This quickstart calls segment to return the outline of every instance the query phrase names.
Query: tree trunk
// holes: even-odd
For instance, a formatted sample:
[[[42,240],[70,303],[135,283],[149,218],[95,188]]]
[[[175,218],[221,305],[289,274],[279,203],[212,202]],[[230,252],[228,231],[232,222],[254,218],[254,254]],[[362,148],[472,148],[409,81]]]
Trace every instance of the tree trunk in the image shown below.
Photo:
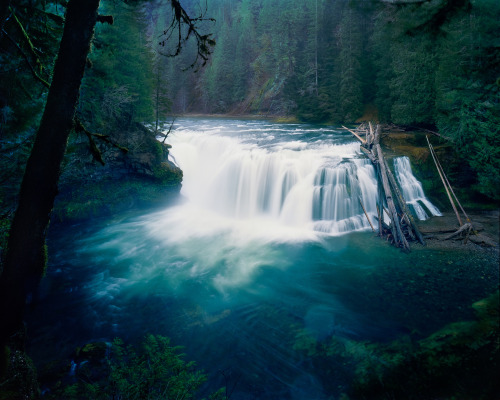
[[[385,159],[384,159],[380,144],[374,144],[374,148],[377,154],[380,167],[381,177],[384,191],[392,222],[391,226],[391,230],[397,247],[400,242],[402,246],[405,251],[409,251],[409,246],[399,224],[399,220],[395,205],[393,199],[387,175]]]
[[[68,4],[63,35],[44,112],[32,151],[27,164],[20,191],[18,207],[11,228],[3,272],[0,278],[0,319],[2,327],[0,331],[0,345],[5,346],[9,339],[22,325],[26,297],[31,288],[37,284],[44,272],[46,254],[45,249],[45,238],[51,212],[58,189],[58,182],[61,170],[61,164],[66,148],[68,136],[73,126],[73,119],[92,37],[97,18],[98,0],[70,0]]]

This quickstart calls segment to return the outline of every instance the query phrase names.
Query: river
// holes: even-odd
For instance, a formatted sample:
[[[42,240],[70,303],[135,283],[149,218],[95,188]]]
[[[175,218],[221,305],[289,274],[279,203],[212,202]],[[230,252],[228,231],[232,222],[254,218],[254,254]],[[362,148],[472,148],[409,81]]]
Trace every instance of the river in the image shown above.
[[[482,281],[458,281],[455,271],[471,266],[467,256],[458,252],[432,251],[415,244],[413,253],[407,255],[375,237],[360,204],[365,206],[369,218],[375,223],[377,186],[373,166],[360,154],[359,145],[348,133],[336,128],[297,124],[275,124],[263,120],[179,119],[167,140],[172,146],[170,157],[185,171],[180,201],[161,210],[135,212],[51,231],[49,237],[49,269],[41,287],[41,300],[36,312],[29,317],[31,352],[38,365],[58,357],[68,357],[75,347],[93,341],[110,341],[117,336],[132,344],[140,341],[147,332],[171,337],[174,344],[185,346],[184,352],[209,374],[208,391],[226,384],[225,375],[234,391],[231,399],[325,399],[337,396],[348,389],[353,372],[342,356],[319,354],[321,343],[385,343],[405,337],[422,338],[456,319],[472,317],[471,303],[475,300]],[[419,219],[440,214],[413,175],[407,158],[401,157],[392,165]]]

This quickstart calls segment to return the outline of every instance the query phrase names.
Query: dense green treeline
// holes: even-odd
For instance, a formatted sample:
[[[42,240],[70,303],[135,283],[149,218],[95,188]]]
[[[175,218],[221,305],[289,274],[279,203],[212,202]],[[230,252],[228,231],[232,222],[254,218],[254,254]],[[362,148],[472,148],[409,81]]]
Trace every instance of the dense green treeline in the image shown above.
[[[217,20],[212,25],[217,45],[210,63],[193,78],[179,73],[187,62],[183,60],[168,61],[167,81],[176,83],[169,88],[174,112],[235,113],[254,113],[276,115],[292,115],[309,122],[354,122],[363,117],[410,126],[419,126],[437,130],[455,144],[476,172],[480,190],[489,197],[498,198],[500,159],[499,104],[500,82],[500,44],[498,40],[500,13],[500,2],[492,0],[404,2],[329,0],[208,0],[209,13]]]

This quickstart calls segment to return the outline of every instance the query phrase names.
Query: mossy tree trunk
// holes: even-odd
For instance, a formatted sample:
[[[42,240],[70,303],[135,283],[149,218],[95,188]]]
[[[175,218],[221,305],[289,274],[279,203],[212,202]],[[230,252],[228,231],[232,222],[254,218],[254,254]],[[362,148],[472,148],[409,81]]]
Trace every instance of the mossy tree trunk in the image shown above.
[[[36,285],[41,277],[45,266],[45,238],[51,212],[58,189],[58,182],[68,137],[73,126],[73,121],[81,83],[95,25],[97,20],[99,0],[70,0],[67,7],[64,30],[50,88],[41,122],[32,151],[27,164],[20,191],[18,207],[12,225],[2,274],[0,278],[0,345],[5,346],[11,337],[22,325],[26,298],[31,286]]]

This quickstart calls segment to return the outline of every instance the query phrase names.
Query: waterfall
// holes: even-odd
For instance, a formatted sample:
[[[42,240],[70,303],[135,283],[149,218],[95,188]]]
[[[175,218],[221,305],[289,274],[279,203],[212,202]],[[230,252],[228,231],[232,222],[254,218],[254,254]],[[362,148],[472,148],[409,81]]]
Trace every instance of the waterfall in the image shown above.
[[[187,130],[177,130],[170,140],[176,161],[184,172],[184,182],[182,192],[191,202],[226,217],[238,220],[267,219],[282,225],[308,229],[332,235],[370,228],[360,204],[361,199],[371,219],[376,217],[376,181],[374,169],[368,160],[359,157],[359,143],[336,144],[323,142],[305,143],[298,141],[276,141],[274,135],[272,145],[257,144],[254,140],[243,140],[239,137],[225,136],[217,130],[203,133]]]
[[[376,217],[377,182],[375,170],[370,162],[360,154],[359,145],[335,130],[326,131],[317,128],[306,130],[301,127],[261,123],[238,122],[218,126],[208,122],[192,126],[179,126],[168,138],[173,147],[171,152],[184,174],[182,193],[191,206],[195,206],[203,213],[212,215],[211,224],[219,217],[224,218],[226,224],[235,224],[247,221],[270,224],[282,232],[282,228],[287,227],[319,234],[338,235],[353,231],[371,229],[361,206],[362,202],[370,219],[375,223]],[[415,179],[407,162],[403,159],[397,162],[396,169],[405,197],[420,219],[426,215],[421,203],[434,215],[440,215],[438,210],[425,198],[419,182]]]
[[[394,159],[395,174],[402,190],[403,196],[410,208],[421,221],[429,218],[428,212],[433,216],[440,216],[442,215],[436,206],[435,206],[426,198],[421,184],[415,177],[412,172],[409,158],[405,156],[403,157],[399,157]]]

